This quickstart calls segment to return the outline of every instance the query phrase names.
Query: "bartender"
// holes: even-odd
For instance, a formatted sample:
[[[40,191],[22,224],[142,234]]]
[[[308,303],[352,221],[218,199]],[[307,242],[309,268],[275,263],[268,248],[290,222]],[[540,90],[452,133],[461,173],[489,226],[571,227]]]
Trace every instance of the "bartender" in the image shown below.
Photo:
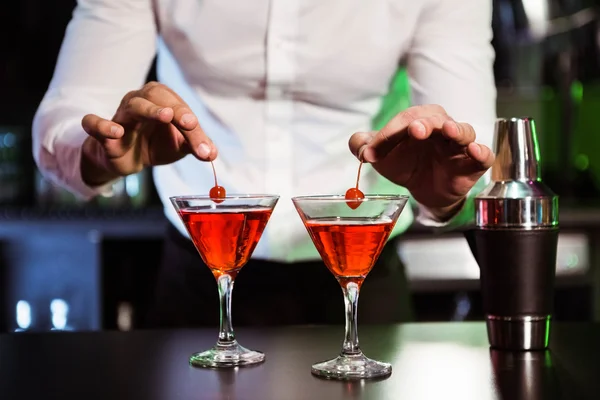
[[[343,304],[336,281],[323,265],[290,200],[293,195],[344,193],[354,182],[359,156],[370,165],[363,169],[360,188],[366,193],[411,194],[413,207],[406,207],[392,236],[405,232],[415,215],[426,226],[452,228],[470,218],[470,192],[494,160],[490,145],[495,116],[494,53],[491,43],[491,0],[280,1],[160,0],[79,0],[65,35],[53,78],[35,117],[33,128],[33,153],[38,166],[44,175],[84,199],[111,195],[111,185],[120,178],[153,166],[154,181],[170,224],[148,326],[173,327],[217,324],[218,300],[214,279],[196,252],[185,229],[167,198],[173,195],[207,195],[213,183],[210,161],[214,161],[220,183],[230,193],[279,193],[280,200],[252,258],[239,275],[232,307],[236,325],[327,323],[341,322]],[[391,240],[363,286],[359,316],[361,322],[384,323],[411,319],[404,271]],[[401,111],[389,87],[397,87],[399,66],[405,65],[413,106]],[[158,82],[144,83],[156,55]]]

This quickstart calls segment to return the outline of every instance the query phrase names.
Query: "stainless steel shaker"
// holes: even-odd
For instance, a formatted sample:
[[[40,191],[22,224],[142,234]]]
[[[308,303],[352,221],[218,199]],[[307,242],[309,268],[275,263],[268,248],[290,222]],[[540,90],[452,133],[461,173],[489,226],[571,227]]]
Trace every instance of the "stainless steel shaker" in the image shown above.
[[[492,348],[510,350],[538,350],[547,348],[550,334],[550,325],[553,308],[558,232],[558,196],[541,181],[539,149],[534,120],[528,118],[497,119],[495,127],[494,150],[497,158],[491,169],[491,183],[475,198],[476,228],[474,232],[475,256],[480,267],[481,288],[489,341]]]

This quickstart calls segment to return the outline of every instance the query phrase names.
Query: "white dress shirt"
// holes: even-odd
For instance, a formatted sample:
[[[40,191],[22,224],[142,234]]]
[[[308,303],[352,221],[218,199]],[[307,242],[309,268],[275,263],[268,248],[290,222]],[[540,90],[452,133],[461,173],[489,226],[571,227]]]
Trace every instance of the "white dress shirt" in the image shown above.
[[[479,142],[491,146],[496,94],[492,67],[494,56],[491,40],[491,0],[478,0],[80,0],[66,33],[52,82],[35,117],[33,130],[35,159],[44,175],[86,199],[107,192],[107,187],[91,188],[83,184],[80,173],[81,145],[86,137],[80,119],[89,112],[110,119],[124,94],[142,86],[156,54],[158,79],[178,93],[198,116],[201,125],[220,150],[215,165],[219,180],[229,193],[270,193],[282,196],[253,256],[288,262],[318,257],[290,199],[294,195],[341,193],[354,184],[358,162],[349,151],[347,142],[352,132],[369,130],[400,63],[407,65],[414,104],[441,104],[454,119],[471,123],[475,127]],[[169,220],[187,234],[167,197],[175,195],[207,194],[213,182],[210,165],[189,156],[175,163],[154,168],[154,180]],[[365,193],[402,193],[406,191],[387,182],[368,167],[363,169],[361,185]],[[396,231],[406,229],[414,214],[407,206]]]

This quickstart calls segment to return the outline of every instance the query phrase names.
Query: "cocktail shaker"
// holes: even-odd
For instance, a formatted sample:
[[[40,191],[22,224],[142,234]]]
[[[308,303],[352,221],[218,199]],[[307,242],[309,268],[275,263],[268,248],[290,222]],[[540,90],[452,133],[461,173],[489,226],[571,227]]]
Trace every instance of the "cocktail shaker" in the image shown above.
[[[492,348],[510,350],[540,350],[548,347],[553,308],[557,245],[559,228],[558,219],[558,196],[542,182],[540,170],[540,155],[534,120],[530,118],[497,119],[495,127],[494,150],[497,158],[491,169],[491,182],[475,199],[476,227],[474,231],[475,257],[480,267],[482,297],[489,341]]]

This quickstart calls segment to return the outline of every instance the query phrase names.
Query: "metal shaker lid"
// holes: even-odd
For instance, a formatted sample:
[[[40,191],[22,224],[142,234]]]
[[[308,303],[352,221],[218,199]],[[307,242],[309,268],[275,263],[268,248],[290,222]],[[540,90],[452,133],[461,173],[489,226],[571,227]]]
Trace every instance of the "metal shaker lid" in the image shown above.
[[[540,155],[535,123],[532,118],[499,118],[495,124],[494,141],[494,150],[496,158],[491,170],[491,181],[485,189],[475,198],[476,216],[476,226],[484,228],[516,228],[533,229],[558,226],[558,196],[542,182],[540,167]]]

